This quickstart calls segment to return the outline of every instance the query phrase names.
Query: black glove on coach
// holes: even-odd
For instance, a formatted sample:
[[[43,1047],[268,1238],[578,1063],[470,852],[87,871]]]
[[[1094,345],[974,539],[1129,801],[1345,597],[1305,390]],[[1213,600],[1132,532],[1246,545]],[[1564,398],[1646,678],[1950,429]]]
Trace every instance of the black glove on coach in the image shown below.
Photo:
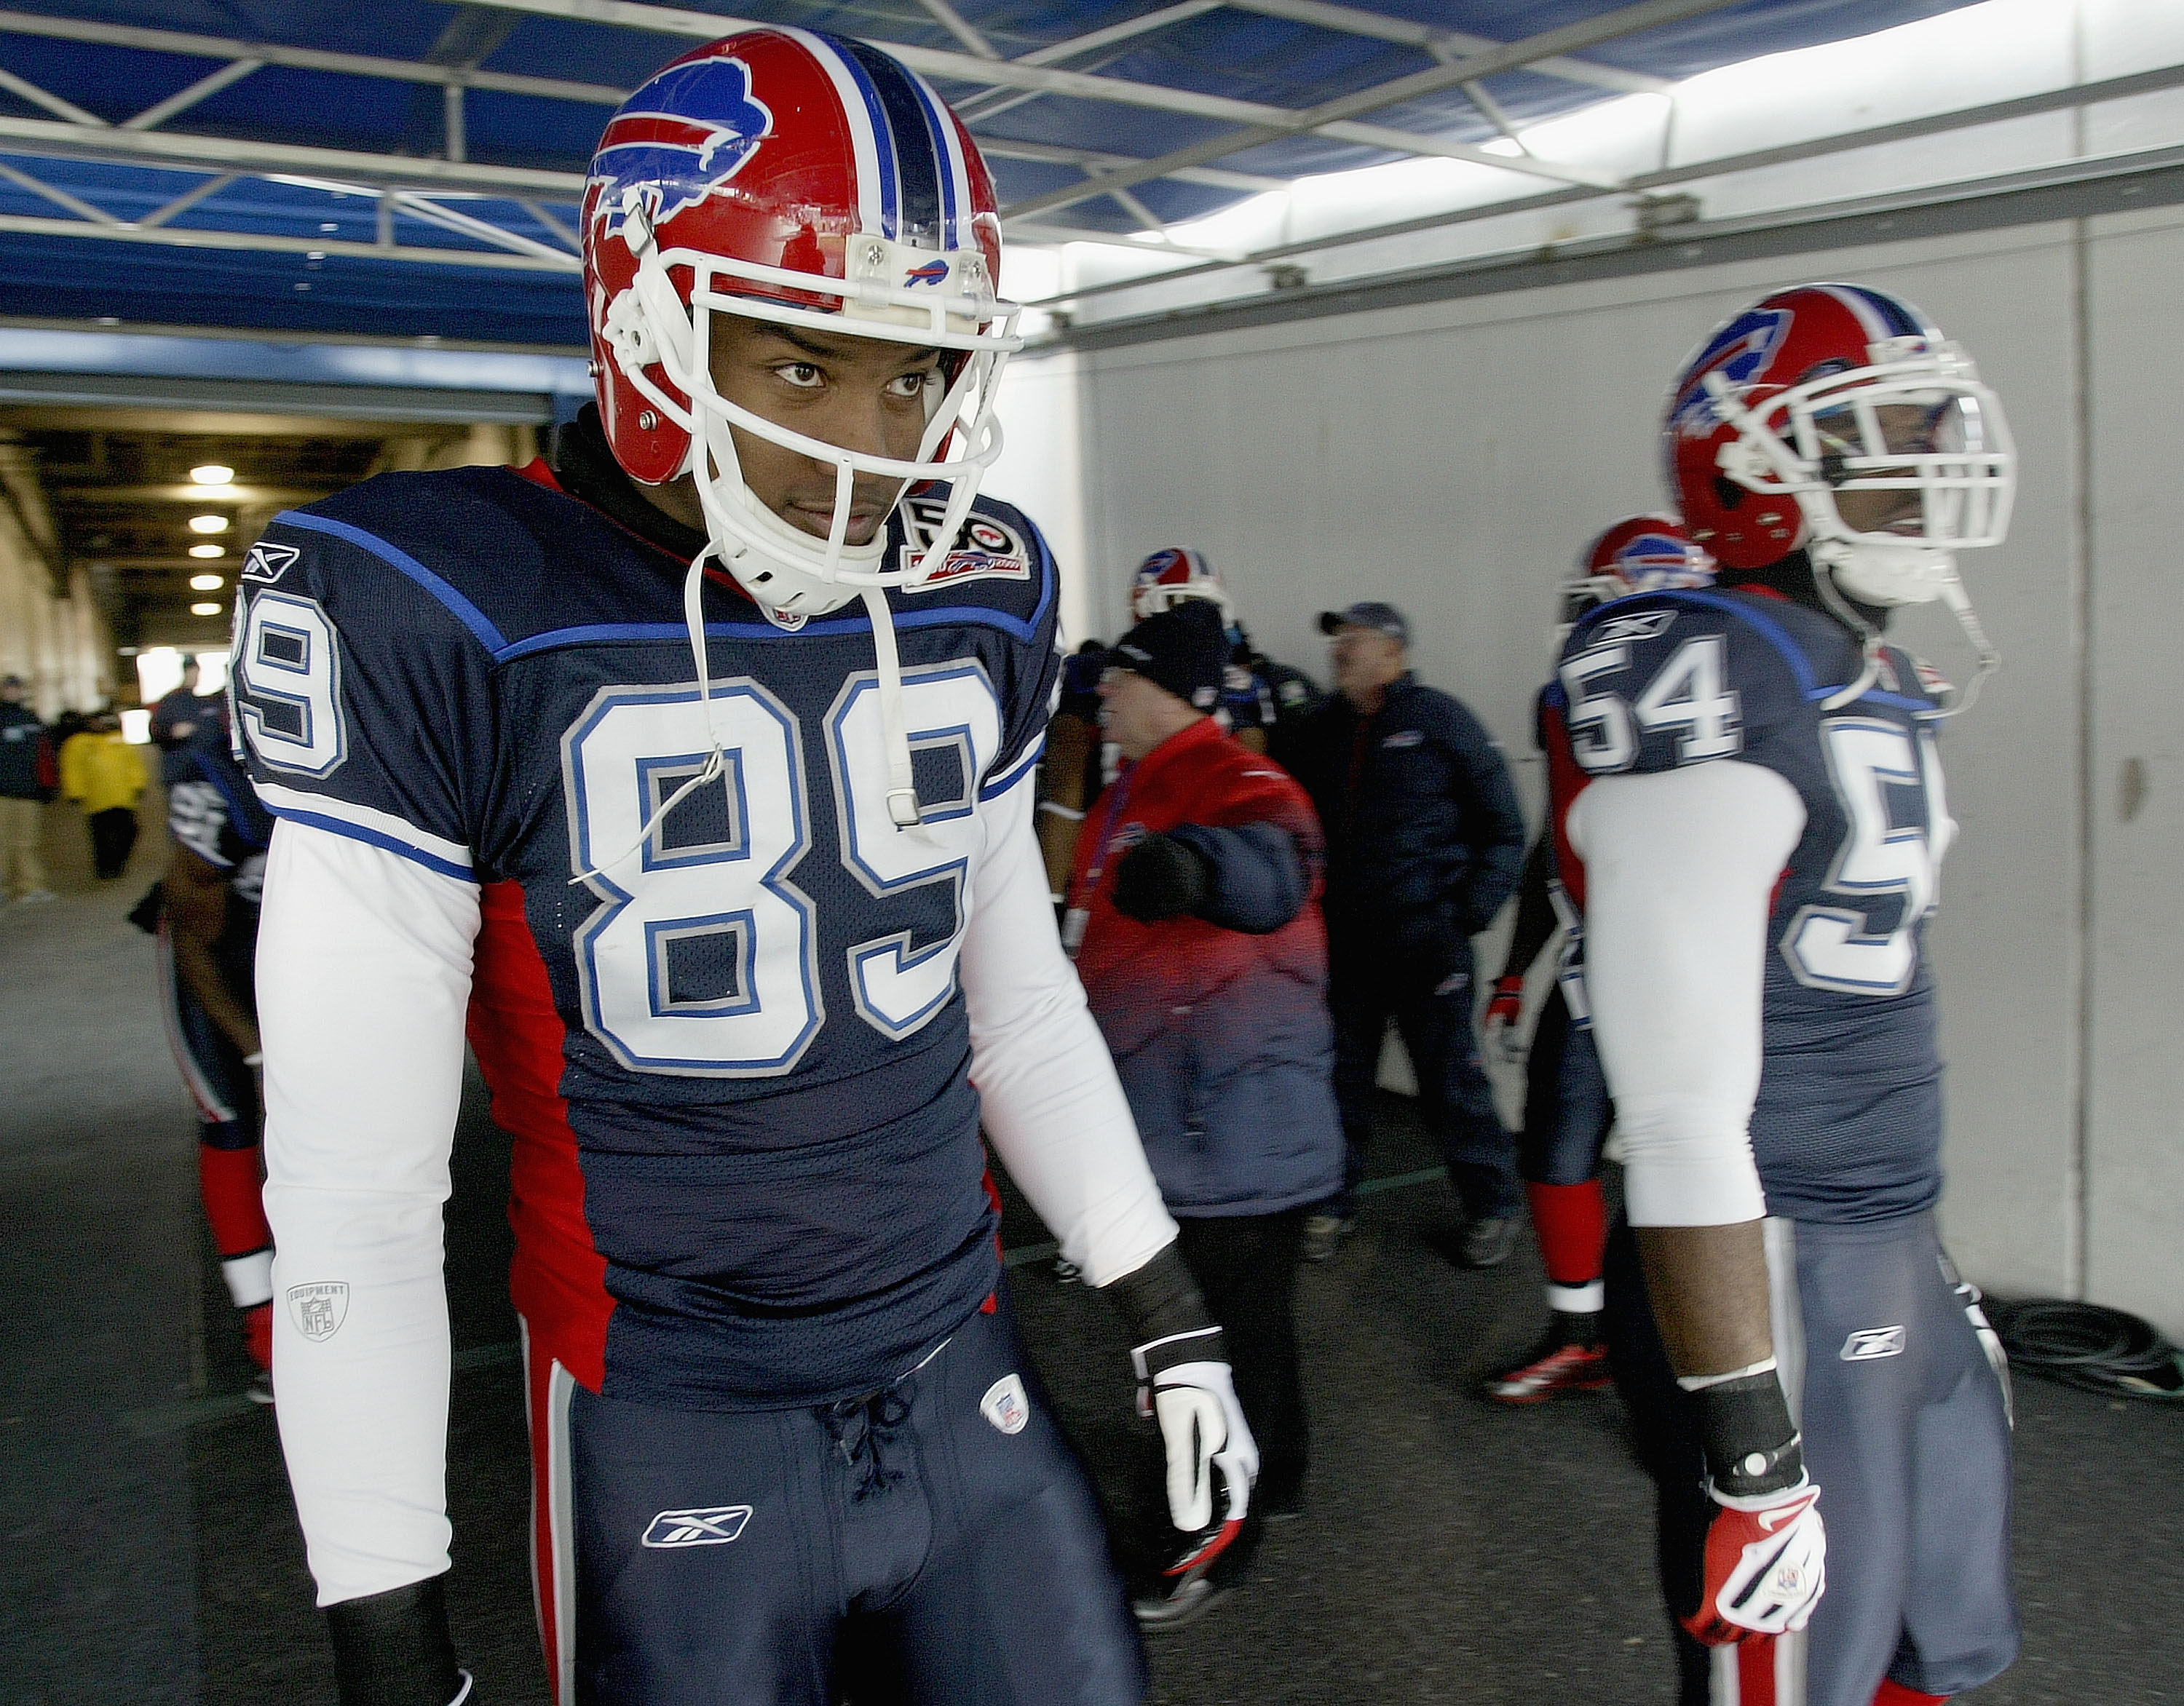
[[[1195,913],[1206,902],[1212,876],[1206,860],[1194,848],[1168,835],[1155,833],[1129,850],[1117,864],[1112,896],[1116,909],[1139,921],[1151,923]]]

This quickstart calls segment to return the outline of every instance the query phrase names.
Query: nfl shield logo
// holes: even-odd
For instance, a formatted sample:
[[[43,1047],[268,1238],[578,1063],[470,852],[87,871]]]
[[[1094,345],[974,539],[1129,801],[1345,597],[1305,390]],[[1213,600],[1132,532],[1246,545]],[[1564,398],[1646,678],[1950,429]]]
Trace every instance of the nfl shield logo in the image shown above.
[[[317,1342],[332,1337],[343,1324],[348,1305],[349,1286],[345,1281],[309,1283],[289,1287],[286,1294],[292,1318],[298,1331],[308,1340]]]
[[[980,1402],[981,1412],[995,1429],[1008,1436],[1020,1433],[1028,1423],[1030,1413],[1027,1396],[1019,1375],[1012,1372],[993,1383]]]

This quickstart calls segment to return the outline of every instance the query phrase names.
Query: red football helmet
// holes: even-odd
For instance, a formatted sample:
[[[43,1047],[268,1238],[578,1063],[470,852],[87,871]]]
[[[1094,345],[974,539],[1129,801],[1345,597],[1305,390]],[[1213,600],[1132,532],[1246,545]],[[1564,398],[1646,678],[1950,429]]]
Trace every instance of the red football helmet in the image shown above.
[[[1557,634],[1562,636],[1594,605],[1645,592],[1712,586],[1717,568],[1712,558],[1688,537],[1682,521],[1666,514],[1652,513],[1624,518],[1598,535],[1580,557],[1574,575],[1565,584]]]
[[[1143,560],[1134,575],[1131,598],[1133,620],[1141,621],[1183,603],[1196,600],[1212,603],[1220,610],[1224,625],[1234,620],[1232,603],[1204,553],[1192,547],[1178,547],[1158,549]]]
[[[1970,358],[1898,297],[1864,286],[1822,283],[1774,293],[1719,327],[1685,365],[1669,400],[1663,435],[1669,475],[1693,537],[1728,569],[1761,569],[1802,547],[1850,598],[1881,606],[1962,598],[1953,558],[1956,551],[1997,544],[2005,536],[2014,485],[2014,455],[1998,398],[1980,381]]]
[[[835,608],[866,588],[918,583],[941,559],[1001,445],[994,396],[1019,309],[997,298],[1001,235],[992,183],[970,134],[924,81],[878,48],[800,29],[760,27],[692,50],[650,79],[610,119],[594,157],[582,214],[584,278],[602,421],[617,460],[636,479],[651,484],[694,475],[716,554],[762,605],[789,620]],[[916,458],[904,461],[840,449],[764,420],[722,397],[709,370],[710,316],[723,313],[942,350],[946,387],[928,387],[928,425]],[[758,502],[742,481],[730,425],[836,467],[833,536],[822,542],[789,525]],[[917,558],[883,566],[886,530],[865,547],[846,543],[851,481],[859,472],[905,482],[948,481],[947,512]]]

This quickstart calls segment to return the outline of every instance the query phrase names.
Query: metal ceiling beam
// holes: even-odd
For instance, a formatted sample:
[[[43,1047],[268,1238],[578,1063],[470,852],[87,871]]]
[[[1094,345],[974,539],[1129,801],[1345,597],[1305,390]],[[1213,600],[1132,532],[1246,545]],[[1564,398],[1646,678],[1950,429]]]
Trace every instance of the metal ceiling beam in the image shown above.
[[[1503,45],[1490,38],[1448,31],[1402,19],[1318,0],[1221,0],[1238,9],[1315,25],[1334,31],[1413,46],[1437,55],[1444,52],[1456,58],[1490,52]],[[1673,86],[1670,81],[1557,54],[1524,66],[1528,71],[1620,92],[1663,93]]]
[[[1138,163],[1137,157],[1040,143],[979,137],[980,151],[988,157],[1084,168],[1095,166],[1111,170]],[[1177,181],[1254,193],[1285,190],[1290,186],[1287,179],[1209,168],[1192,168],[1171,175]]]
[[[582,265],[575,256],[555,253],[539,246],[540,253],[363,243],[325,237],[291,237],[270,234],[96,224],[88,220],[64,220],[22,215],[0,215],[0,231],[53,236],[98,238],[181,247],[239,250],[353,257],[360,258],[569,274],[579,273]]]
[[[1396,153],[1457,158],[1565,181],[1595,182],[1597,175],[1384,127],[1339,122],[1297,125],[1288,109],[1053,68],[1029,61],[1050,52],[1086,50],[1090,36],[1011,62],[890,42],[878,43],[914,69],[945,79],[1127,104],[1241,125],[1277,127],[1277,135],[1317,128],[1332,138]],[[450,91],[450,152],[460,154],[460,92],[471,87],[601,105],[617,106],[629,92],[603,86],[75,19],[0,9],[0,31],[101,45],[439,85]],[[750,20],[626,3],[626,0],[477,0],[498,8],[709,39],[751,24]],[[108,129],[103,121],[0,69],[0,86],[45,107],[83,130]],[[1193,9],[1180,6],[1152,16],[1163,25]],[[1120,40],[1117,29],[1097,34]]]
[[[1642,0],[1641,3],[1531,36],[1522,41],[1383,83],[1291,115],[1282,123],[1262,123],[1146,162],[1123,175],[1139,182],[1178,168],[1206,164],[1246,149],[1306,131],[1335,134],[1332,127],[1367,114],[1474,81],[1480,81],[1560,54],[1739,4],[1741,0]],[[1100,186],[1050,191],[1003,210],[1004,219],[1020,218],[1106,192]],[[1545,173],[1540,162],[1487,154],[1485,162],[1513,169]],[[491,0],[491,3],[514,3],[514,0]]]
[[[465,86],[597,105],[618,106],[629,92],[599,85],[265,42],[259,42],[0,9],[0,32],[187,56],[234,60],[251,59],[288,68],[443,86]],[[54,97],[25,96],[52,110]],[[101,122],[74,108],[77,122]]]
[[[10,142],[26,145],[10,152],[138,164],[354,179],[374,184],[499,195],[542,195],[573,204],[580,202],[587,181],[584,174],[456,162],[303,146],[278,141],[260,142],[159,131],[132,131],[0,115],[0,147]]]
[[[266,62],[263,58],[249,58],[233,60],[122,123],[123,129],[141,130],[152,129],[262,68]]]
[[[2184,87],[2184,64],[2114,78],[1747,153],[1695,162],[1637,175],[1626,186],[1632,192],[1646,192],[1843,153]],[[1273,246],[1238,258],[1126,281],[1113,281],[1034,301],[1031,307],[1044,308],[1211,274],[1231,267],[1261,266],[1299,257],[1519,213],[1576,204],[1598,198],[1580,191],[1567,191],[1479,204]]]
[[[1539,251],[1505,253],[1383,275],[1084,325],[1034,345],[1032,353],[1056,348],[1101,350],[1318,317],[1717,265],[2129,213],[2184,204],[2184,147],[2167,147],[1939,185],[1680,226],[1662,242],[1633,242],[1628,235],[1600,236]]]
[[[924,10],[976,57],[985,59],[999,59],[1003,57],[982,34],[970,25],[948,0],[918,0]]]
[[[1352,122],[1355,114],[1461,81],[1462,77],[1432,71],[1430,89],[1405,91],[1336,112],[1321,108],[1306,114],[1269,105],[1011,60],[999,60],[877,39],[875,44],[923,75],[990,87],[1006,86],[1219,120],[1266,131],[1262,140],[1309,132],[1398,153],[1465,159],[1496,168],[1569,181],[1598,182],[1598,175],[1382,126]],[[633,3],[630,0],[472,0],[475,3],[552,17],[710,39],[744,27],[766,27],[749,20]],[[1741,0],[1649,0],[1648,7],[1667,8],[1677,16],[1719,8]],[[1227,145],[1178,164],[1201,165],[1253,142],[1229,139]],[[1462,75],[1487,77],[1524,60],[1484,67]],[[1167,174],[1141,171],[1133,182]],[[1025,210],[1051,204],[1034,201]],[[1585,39],[1607,39],[1619,31]]]
[[[1184,0],[1177,3],[1079,36],[1047,45],[1017,57],[1012,63],[1023,65],[1049,65],[1186,21],[1230,3],[1230,0]]]

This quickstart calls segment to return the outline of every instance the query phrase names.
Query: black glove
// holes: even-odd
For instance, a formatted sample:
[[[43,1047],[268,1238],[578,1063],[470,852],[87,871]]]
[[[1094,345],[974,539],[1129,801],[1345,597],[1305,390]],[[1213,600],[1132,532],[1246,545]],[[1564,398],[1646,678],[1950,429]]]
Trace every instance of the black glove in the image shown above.
[[[1161,921],[1196,911],[1206,900],[1212,875],[1206,860],[1196,850],[1167,835],[1156,833],[1130,849],[1117,864],[1112,899],[1117,910],[1142,922]]]
[[[471,1678],[456,1664],[445,1609],[443,1575],[328,1607],[326,1614],[334,1650],[336,1675],[341,1706],[457,1706],[471,1698]]]

